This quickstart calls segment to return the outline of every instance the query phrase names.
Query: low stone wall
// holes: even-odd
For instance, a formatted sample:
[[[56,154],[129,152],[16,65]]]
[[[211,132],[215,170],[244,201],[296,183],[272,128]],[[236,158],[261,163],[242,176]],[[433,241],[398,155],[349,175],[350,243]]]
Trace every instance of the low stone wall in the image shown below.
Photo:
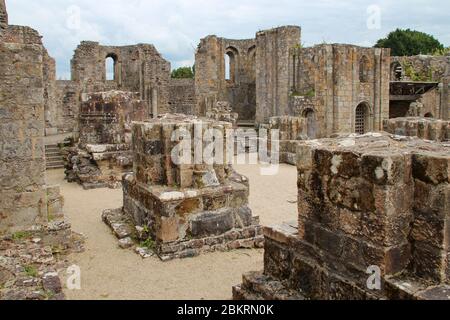
[[[87,95],[86,100],[82,105],[79,120],[79,142],[77,147],[67,149],[66,175],[69,182],[78,182],[86,189],[109,187],[110,188],[120,188],[123,174],[132,172],[131,131],[131,121],[141,121],[149,118],[148,107],[146,103],[137,99],[133,92],[110,91],[91,94]]]
[[[272,145],[272,141],[271,130],[279,130],[280,137],[278,141],[279,145],[279,162],[294,165],[296,165],[296,152],[298,141],[303,140],[308,140],[306,134],[307,128],[306,119],[299,117],[282,116],[284,117],[271,117],[268,125],[261,126],[261,129],[269,130],[269,151]]]
[[[261,298],[304,299],[448,299],[447,289],[450,282],[448,231],[449,227],[450,209],[450,145],[412,138],[393,136],[386,134],[370,134],[363,136],[299,142],[298,152],[299,220],[279,227],[265,229],[265,272],[245,275],[243,284],[234,288],[234,297],[238,299]],[[380,272],[381,287],[369,288],[369,275]]]
[[[401,136],[407,136],[416,137],[427,140],[440,141],[450,141],[450,121],[439,120],[426,118],[407,117],[409,118],[396,118],[383,121],[384,131]]]

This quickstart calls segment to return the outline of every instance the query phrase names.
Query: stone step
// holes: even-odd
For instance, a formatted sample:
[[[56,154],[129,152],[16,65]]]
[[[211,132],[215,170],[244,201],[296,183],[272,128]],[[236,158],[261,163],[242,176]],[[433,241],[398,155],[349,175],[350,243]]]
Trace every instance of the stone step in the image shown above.
[[[46,170],[53,170],[60,169],[64,169],[64,166],[46,166]]]
[[[263,272],[251,272],[243,276],[243,281],[242,285],[235,286],[233,289],[233,296],[235,300],[305,300],[305,297],[300,293],[289,289],[284,286],[282,282],[265,275]]]
[[[57,151],[45,151],[45,154],[48,156],[60,156],[61,154],[61,152]]]
[[[59,158],[63,158],[62,154],[60,153],[46,153],[46,157],[47,159],[50,158],[58,157]]]
[[[56,160],[52,161],[48,161],[47,160],[46,165],[63,165],[64,167],[64,161],[61,161]]]

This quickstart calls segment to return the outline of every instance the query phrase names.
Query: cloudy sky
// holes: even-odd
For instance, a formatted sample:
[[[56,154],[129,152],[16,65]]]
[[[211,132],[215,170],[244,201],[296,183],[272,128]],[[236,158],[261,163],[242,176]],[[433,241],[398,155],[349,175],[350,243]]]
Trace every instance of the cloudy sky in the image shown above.
[[[73,51],[81,40],[98,41],[106,45],[126,45],[140,43],[152,43],[174,67],[193,64],[195,50],[200,38],[210,34],[237,39],[254,37],[256,31],[284,25],[300,25],[302,29],[302,43],[307,46],[325,42],[330,43],[348,43],[360,45],[371,46],[379,39],[397,27],[415,29],[433,34],[446,46],[450,46],[450,0],[444,0],[219,0],[56,0],[6,0],[11,24],[28,25],[38,30],[44,37],[44,42],[50,53],[57,61],[57,71],[60,78],[70,78],[70,61]]]

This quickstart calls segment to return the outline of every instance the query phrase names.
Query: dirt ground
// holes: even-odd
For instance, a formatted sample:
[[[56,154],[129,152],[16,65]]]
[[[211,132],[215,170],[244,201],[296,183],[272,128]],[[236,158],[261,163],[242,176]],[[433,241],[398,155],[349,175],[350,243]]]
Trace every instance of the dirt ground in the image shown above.
[[[152,300],[205,299],[211,300],[222,299],[230,299],[232,286],[240,283],[243,273],[263,269],[263,250],[241,250],[225,253],[213,253],[190,259],[176,260],[164,263],[155,257],[144,260],[132,251],[118,248],[116,239],[101,219],[102,210],[122,207],[122,190],[103,189],[84,191],[78,184],[68,184],[64,179],[64,174],[62,170],[47,171],[48,184],[61,184],[61,191],[65,199],[65,213],[74,230],[87,236],[85,253],[75,254],[70,257],[71,262],[81,268],[81,290],[65,290],[68,299],[77,300],[120,299]],[[259,166],[239,165],[234,169],[250,178],[251,190],[250,205],[255,215],[260,215],[262,225],[272,225],[296,219],[296,167],[281,164],[278,174],[274,176],[261,176]]]

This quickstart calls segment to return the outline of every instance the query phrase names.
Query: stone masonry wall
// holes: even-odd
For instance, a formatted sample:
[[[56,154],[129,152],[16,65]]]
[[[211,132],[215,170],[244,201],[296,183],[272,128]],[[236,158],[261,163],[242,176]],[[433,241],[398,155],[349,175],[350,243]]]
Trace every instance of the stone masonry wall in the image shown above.
[[[63,117],[63,108],[61,108],[61,104],[59,103],[57,94],[56,73],[56,64],[55,59],[49,56],[49,55],[46,49],[43,56],[44,93],[45,114],[46,128],[46,135],[53,134],[57,134],[62,126],[61,120]]]
[[[382,121],[389,118],[389,77],[390,55],[388,49],[382,49],[366,48],[349,45],[332,44],[334,45],[320,45],[310,48],[304,48],[298,47],[291,49],[290,76],[290,115],[307,117],[309,113],[309,130],[315,137],[322,138],[338,133],[355,133],[356,110],[359,105],[363,104],[366,111],[365,132],[382,130]]]
[[[44,132],[45,125],[44,112],[44,66],[43,62],[46,52],[42,45],[41,38],[35,30],[27,27],[9,26],[0,43],[0,67],[2,74],[0,81],[0,142],[0,232],[12,232],[29,228],[34,225],[47,223],[49,216],[56,217],[61,215],[61,198],[58,191],[53,188],[46,186],[45,175]]]
[[[74,81],[62,80],[56,80],[56,90],[58,110],[58,116],[60,117],[57,122],[58,122],[58,131],[63,133],[70,132],[74,132],[76,138],[78,131],[78,120],[80,113],[80,108],[82,95],[81,92],[81,88],[80,84]]]
[[[213,108],[218,101],[226,101],[230,103],[233,108],[233,112],[239,113],[239,119],[253,121],[255,117],[256,107],[256,89],[255,82],[256,72],[255,68],[256,48],[254,39],[240,40],[234,40],[222,38],[215,36],[209,36],[201,40],[196,53],[196,68],[195,85],[197,100],[197,115],[204,116]],[[225,55],[230,56],[230,79],[226,79]]]
[[[257,218],[254,218],[248,204],[249,187],[247,178],[237,174],[227,162],[213,164],[205,160],[195,164],[185,163],[177,163],[173,157],[175,147],[182,141],[194,155],[194,146],[200,144],[205,148],[212,141],[202,136],[210,129],[215,129],[223,134],[231,128],[231,124],[181,115],[166,115],[162,119],[133,123],[133,140],[134,168],[133,173],[124,176],[124,214],[132,219],[132,225],[148,231],[143,241],[154,241],[153,248],[162,260],[191,257],[204,252],[261,246],[261,230]],[[114,229],[117,213],[105,211],[104,220]],[[120,239],[130,235],[116,231]],[[201,135],[195,138],[194,131]]]
[[[424,113],[430,113],[436,118],[445,120],[449,120],[450,100],[448,96],[449,88],[449,84],[448,77],[450,73],[450,56],[437,56],[420,55],[408,57],[392,57],[391,70],[391,81],[407,81],[430,82],[436,82],[440,83],[439,88],[424,96],[423,101],[425,110]]]
[[[162,114],[169,111],[170,63],[165,60],[153,45],[145,44],[140,44],[133,46],[102,46],[96,42],[83,41],[78,47],[71,62],[72,68],[72,80],[81,84],[82,92],[88,93],[115,90],[138,92],[141,100],[146,101],[152,109]],[[114,60],[115,64],[114,80],[106,81],[106,70],[105,61],[109,56]]]
[[[8,16],[5,3],[5,0],[0,0],[0,37],[2,36],[3,32],[7,29],[8,25]]]
[[[299,117],[284,116],[282,117],[271,117],[268,125],[264,125],[260,126],[263,128],[267,127],[268,130],[279,130],[280,137],[278,142],[279,144],[279,154],[278,158],[281,163],[285,163],[293,165],[296,165],[297,147],[299,140],[307,140],[307,123],[306,119]],[[276,141],[273,141],[270,132],[268,137],[269,141],[269,150],[271,150],[271,145]]]
[[[398,118],[386,120],[384,122],[384,131],[397,135],[404,136],[417,137],[421,139],[436,141],[450,141],[450,122],[448,121],[438,120],[426,118],[414,118]]]
[[[195,84],[195,79],[170,79],[170,93],[169,91],[170,102],[169,100],[170,109],[174,113],[184,114],[189,115],[195,115],[196,107]]]
[[[99,145],[104,144],[127,144],[131,146],[131,125],[132,121],[143,121],[149,118],[149,111],[146,103],[138,99],[137,95],[127,92],[113,91],[107,92],[100,92],[88,94],[85,101],[82,102],[79,120],[80,144],[84,146],[88,144],[95,144]]]
[[[294,26],[288,26],[269,30],[258,32],[256,36],[256,100],[257,104],[256,117],[256,122],[261,123],[267,123],[270,117],[290,115],[289,108],[290,80],[289,76],[291,64],[290,61],[290,50],[300,44],[301,32],[301,28]]]
[[[434,82],[442,82],[442,80],[446,74],[447,69],[450,64],[450,56],[439,56],[417,55],[418,56],[392,57],[391,66],[391,81],[411,81]],[[400,79],[396,73],[396,70],[400,66],[402,71]]]

